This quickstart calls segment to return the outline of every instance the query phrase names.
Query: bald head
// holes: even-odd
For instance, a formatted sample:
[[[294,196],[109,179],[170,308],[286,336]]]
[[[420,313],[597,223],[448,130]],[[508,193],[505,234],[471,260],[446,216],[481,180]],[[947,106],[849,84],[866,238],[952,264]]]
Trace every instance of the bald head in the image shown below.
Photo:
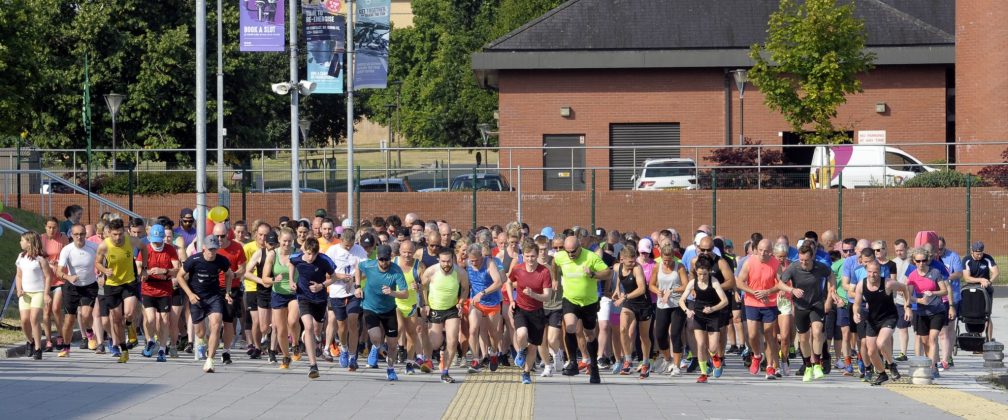
[[[404,226],[410,226],[417,220],[419,220],[419,216],[415,213],[410,212],[412,213],[407,213],[404,218]]]
[[[765,238],[758,242],[756,255],[760,257],[761,261],[765,263],[769,261],[772,255],[773,243],[769,239]]]
[[[837,240],[836,234],[831,230],[825,230],[820,236],[820,241],[823,245],[828,247],[835,243]]]
[[[576,236],[569,236],[564,239],[564,248],[573,258],[573,254],[580,248],[580,244]]]

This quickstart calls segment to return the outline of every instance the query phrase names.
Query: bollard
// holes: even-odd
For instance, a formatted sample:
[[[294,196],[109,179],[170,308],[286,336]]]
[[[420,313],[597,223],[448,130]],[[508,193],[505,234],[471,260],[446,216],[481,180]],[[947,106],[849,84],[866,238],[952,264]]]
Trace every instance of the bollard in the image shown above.
[[[1003,360],[1004,358],[1004,345],[996,341],[990,341],[983,344],[983,350],[984,367],[990,370],[993,375],[995,369],[1004,369],[1005,367]]]
[[[916,385],[928,385],[932,384],[933,377],[932,366],[932,362],[930,358],[920,356],[910,357],[908,362],[910,367],[910,372],[912,383]]]

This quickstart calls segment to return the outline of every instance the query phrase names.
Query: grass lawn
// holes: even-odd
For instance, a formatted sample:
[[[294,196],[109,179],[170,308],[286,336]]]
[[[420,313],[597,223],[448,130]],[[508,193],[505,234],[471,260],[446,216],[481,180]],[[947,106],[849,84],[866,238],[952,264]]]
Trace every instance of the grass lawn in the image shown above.
[[[995,256],[994,258],[996,263],[1001,271],[998,277],[993,284],[1008,284],[1008,271],[1004,271],[1008,269],[1008,256]],[[969,258],[968,254],[965,258]]]
[[[21,252],[19,241],[20,236],[14,232],[9,230],[4,230],[3,235],[0,239],[0,289],[7,290],[13,283],[16,272],[15,262],[17,255]],[[9,213],[13,218],[15,223],[24,227],[40,232],[43,230],[44,225],[42,216],[15,208],[5,207],[2,211]]]
[[[12,344],[24,343],[25,338],[20,329],[20,321],[15,312],[13,317],[3,317],[3,323],[6,326],[19,327],[16,329],[0,328],[0,346],[4,346]],[[16,308],[16,301],[15,306]]]

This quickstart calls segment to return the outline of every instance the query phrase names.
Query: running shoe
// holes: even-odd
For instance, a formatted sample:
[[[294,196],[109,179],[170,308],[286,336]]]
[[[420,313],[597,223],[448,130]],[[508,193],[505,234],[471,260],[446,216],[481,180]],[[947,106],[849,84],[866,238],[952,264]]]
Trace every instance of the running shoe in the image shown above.
[[[38,349],[33,352],[32,351],[31,357],[35,360],[42,360],[42,357],[43,349]]]
[[[579,370],[576,363],[572,361],[567,361],[562,370],[562,374],[565,376],[575,376],[579,374]]]
[[[379,350],[378,346],[372,346],[368,356],[367,363],[368,367],[372,369],[378,368],[377,363],[378,362]]]
[[[268,363],[272,365],[274,365],[278,363],[276,352],[272,350],[268,350]]]
[[[246,354],[250,357],[254,354],[255,348],[255,346],[251,344],[248,344],[246,348]]]
[[[598,368],[601,370],[607,370],[607,371],[611,368],[612,364],[610,362],[608,357],[604,357],[599,359],[598,364]],[[517,357],[516,359],[516,364],[517,362]]]
[[[196,360],[203,360],[208,358],[208,347],[206,344],[200,343],[202,344],[197,345],[196,358]]]
[[[642,367],[640,372],[640,376],[639,379],[645,379],[649,377],[650,371],[650,365],[649,363],[645,363]]]
[[[480,369],[480,363],[475,360],[473,360],[470,365],[468,369],[468,373],[472,374],[479,373]]]
[[[44,346],[44,351],[47,352],[53,352],[54,344],[54,340],[50,339],[47,338],[47,342],[45,348]]]
[[[901,375],[898,370],[897,367],[896,363],[891,363],[889,367],[889,374],[892,378],[893,380],[897,380],[901,379]]]
[[[193,344],[188,341],[188,336],[180,336],[177,348],[180,352],[181,351],[192,353],[192,348],[191,344]]]
[[[214,363],[213,359],[208,358],[204,364],[203,367],[203,371],[206,373],[213,373],[214,371]]]
[[[68,346],[62,346],[62,347],[58,354],[58,357],[65,358],[69,356],[70,351],[70,347]]]
[[[776,369],[773,368],[775,367],[769,366],[766,370],[766,374],[765,378],[768,380],[773,380],[777,379],[776,375]]]
[[[339,358],[339,363],[341,368],[347,368],[349,365],[349,355],[347,351],[340,351],[338,352]]]
[[[696,381],[698,383],[706,383],[708,382],[708,378],[706,374],[701,373],[698,377]]]
[[[812,381],[814,368],[805,368],[804,371],[803,378],[803,382],[808,382]]]
[[[498,362],[499,366],[510,367],[511,365],[510,361],[513,357],[514,356],[508,357],[511,355],[508,353],[499,353],[498,356]]]
[[[333,356],[330,353],[328,349],[327,349],[323,351],[323,353],[322,358],[327,362],[333,362],[334,360]]]
[[[415,370],[414,363],[411,361],[407,361],[405,364],[405,373],[408,375],[413,375],[415,374]]]
[[[624,362],[619,374],[625,376],[630,374],[632,365],[632,362],[628,360],[624,360]]]
[[[796,349],[792,344],[788,349],[788,358],[795,358],[796,356]]]
[[[113,346],[109,345],[111,350],[109,352],[112,357],[116,357],[116,358],[120,357],[122,352],[118,346]]]
[[[677,366],[673,366],[673,368],[670,374],[670,376],[677,377],[677,376],[681,376],[681,369]]]
[[[522,372],[521,375],[521,383],[524,384],[531,384],[530,372]]]
[[[495,372],[497,369],[499,364],[498,363],[498,356],[495,354],[490,356],[489,363],[489,368],[491,372]]]
[[[156,361],[159,362],[166,362],[167,359],[166,358],[165,353],[163,349],[159,349],[158,352]]]
[[[813,379],[817,380],[822,378],[826,375],[825,374],[822,364],[816,364],[812,366],[813,375]]]
[[[387,380],[390,381],[397,381],[398,377],[396,373],[394,368],[387,368]]]
[[[329,353],[335,357],[339,357],[342,353],[341,350],[338,345],[334,342],[329,344]]]
[[[401,364],[406,362],[407,354],[406,349],[402,346],[398,346],[397,351],[397,363]]]
[[[723,363],[721,366],[713,368],[712,372],[714,378],[719,378],[722,376],[724,368]]]
[[[137,329],[132,323],[127,326],[127,335],[128,339],[127,342],[127,346],[136,346],[138,342],[137,333]]]
[[[187,353],[192,354],[194,350],[193,345],[194,344],[190,342],[185,344],[183,351]]]
[[[804,376],[806,370],[811,370],[806,366],[805,366],[803,362],[796,371],[795,376]]]
[[[728,354],[737,354],[741,351],[740,350],[738,346],[733,344],[733,345],[730,346],[726,352]]]
[[[943,361],[940,362],[938,366],[938,370],[939,372],[943,372],[948,369],[948,362],[943,360]]]
[[[938,379],[940,376],[940,374],[937,368],[935,366],[932,371],[932,378],[934,379]]]
[[[87,349],[92,350],[96,350],[98,346],[98,343],[95,334],[92,332],[88,332],[87,334],[86,332],[87,342]]]
[[[228,365],[232,364],[232,362],[231,357],[229,352],[223,352],[221,355],[223,364]]]
[[[835,363],[835,367],[838,369],[846,369],[847,366],[842,359],[837,359]]]
[[[699,362],[697,357],[693,357],[690,361],[688,366],[687,369],[687,373],[691,373],[696,371],[699,367]]]
[[[515,365],[519,367],[523,367],[525,363],[526,355],[526,349],[523,349],[519,352],[518,352],[515,358]]]
[[[177,348],[174,346],[168,346],[169,353],[169,357],[172,358],[177,358],[179,357]]]
[[[359,368],[356,356],[350,359],[349,368],[348,366],[348,371],[352,372],[356,372]]]
[[[863,361],[859,358],[857,359],[857,363],[859,374],[862,378],[863,378],[866,372],[866,367]]]
[[[282,369],[289,369],[290,365],[292,361],[290,357],[283,357],[281,363],[279,364],[279,368]]]
[[[873,386],[878,386],[889,380],[888,376],[885,372],[881,372],[876,376],[875,380],[871,382],[872,387]]]
[[[600,384],[600,379],[599,371],[597,363],[589,365],[589,383],[594,384]]]
[[[302,358],[301,350],[300,350],[299,346],[292,346],[291,351],[291,357],[293,361],[300,361]]]
[[[723,362],[721,357],[715,354],[712,358],[712,363],[715,369],[719,368],[723,366]]]
[[[581,360],[577,362],[577,367],[579,371],[586,371],[591,363]]]
[[[447,373],[442,373],[440,378],[443,383],[453,383],[456,381]]]
[[[946,368],[947,369],[954,367],[954,361],[952,357],[953,356],[949,356]]]
[[[433,370],[433,364],[431,360],[427,359],[428,360],[419,361],[418,363],[422,372],[425,373],[431,373]]]
[[[789,363],[782,363],[780,367],[780,375],[786,376],[790,376],[791,375],[790,370]]]
[[[106,354],[107,349],[105,345],[103,344],[99,344],[95,350],[95,354],[101,355]]]
[[[153,356],[154,350],[156,346],[156,343],[152,341],[148,341],[144,348],[142,352],[143,357],[147,357],[148,358]]]
[[[760,370],[760,363],[762,358],[754,356],[751,363],[749,367],[749,369],[752,375],[758,375],[758,374]]]
[[[315,379],[319,377],[319,371],[317,365],[311,365],[309,370],[308,377],[311,379]]]
[[[553,364],[547,363],[544,368],[543,371],[540,376],[543,377],[552,377],[554,372],[554,368]]]
[[[672,371],[674,367],[678,367],[674,362],[670,361],[665,361],[663,372],[665,374],[670,374]]]
[[[844,376],[853,376],[853,366],[850,364],[849,364],[844,367]]]
[[[909,360],[905,353],[901,352],[895,359],[895,361],[899,361],[901,362]]]
[[[831,372],[833,366],[831,362],[832,361],[830,351],[824,351],[821,360],[820,358],[820,363],[822,363],[822,369],[825,375]]]
[[[564,356],[562,353],[558,353],[553,356],[553,359],[554,371],[562,371],[565,365],[564,360]]]

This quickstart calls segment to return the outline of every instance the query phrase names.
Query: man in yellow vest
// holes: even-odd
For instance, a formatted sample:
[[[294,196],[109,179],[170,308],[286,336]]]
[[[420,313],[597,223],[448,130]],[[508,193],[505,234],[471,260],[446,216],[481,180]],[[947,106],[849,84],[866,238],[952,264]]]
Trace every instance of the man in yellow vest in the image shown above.
[[[134,263],[133,249],[140,248],[142,255],[142,261],[147,261],[146,248],[139,238],[127,237],[122,219],[111,220],[107,227],[110,234],[99,244],[96,256],[95,269],[105,277],[99,277],[99,285],[104,288],[103,303],[109,310],[110,318],[110,328],[113,344],[113,355],[118,355],[118,363],[126,363],[129,359],[127,346],[125,340],[125,320],[133,319],[138,295],[138,279],[147,277],[145,265],[141,266],[139,273]]]

